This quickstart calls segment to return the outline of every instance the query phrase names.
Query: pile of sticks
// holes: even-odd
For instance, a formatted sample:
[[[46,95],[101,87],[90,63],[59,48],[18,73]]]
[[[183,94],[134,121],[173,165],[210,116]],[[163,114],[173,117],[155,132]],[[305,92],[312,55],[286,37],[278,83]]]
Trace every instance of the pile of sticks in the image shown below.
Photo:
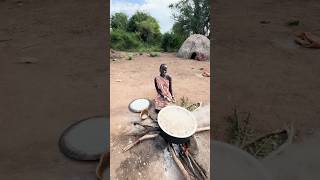
[[[190,153],[186,144],[182,145],[178,145],[170,144],[168,145],[168,149],[172,155],[174,160],[185,178],[185,179],[189,180],[193,179],[200,180],[205,180],[208,178],[206,172],[198,163]]]

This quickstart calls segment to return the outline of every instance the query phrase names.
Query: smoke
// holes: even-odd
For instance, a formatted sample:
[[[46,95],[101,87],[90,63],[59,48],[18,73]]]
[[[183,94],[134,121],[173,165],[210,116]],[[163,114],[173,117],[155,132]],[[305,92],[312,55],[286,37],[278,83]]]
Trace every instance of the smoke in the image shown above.
[[[210,105],[207,105],[203,106],[199,108],[193,112],[192,112],[196,119],[198,123],[198,128],[201,127],[205,127],[210,126]]]

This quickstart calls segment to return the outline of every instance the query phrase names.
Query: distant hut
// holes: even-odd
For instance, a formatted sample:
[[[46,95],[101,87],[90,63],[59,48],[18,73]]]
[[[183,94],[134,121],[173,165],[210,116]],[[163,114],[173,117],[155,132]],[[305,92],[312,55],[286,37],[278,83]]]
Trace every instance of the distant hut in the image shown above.
[[[192,35],[186,39],[180,48],[177,54],[177,56],[182,58],[189,59],[193,59],[201,61],[209,61],[210,59],[210,41],[206,36],[198,34],[193,34],[195,35]]]

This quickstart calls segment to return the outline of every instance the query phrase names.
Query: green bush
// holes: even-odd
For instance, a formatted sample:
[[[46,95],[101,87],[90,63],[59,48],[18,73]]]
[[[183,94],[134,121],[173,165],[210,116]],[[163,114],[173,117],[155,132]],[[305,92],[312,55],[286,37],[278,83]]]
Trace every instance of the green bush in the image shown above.
[[[173,33],[166,33],[162,36],[161,47],[165,52],[174,52],[178,50],[181,46],[185,39],[181,36],[177,35]]]
[[[148,53],[153,52],[161,52],[163,51],[162,48],[156,45],[151,45],[151,46],[147,44],[143,44],[138,50],[140,52],[144,52]]]
[[[142,44],[139,40],[136,34],[134,33],[124,31],[122,30],[116,29],[111,31],[111,48],[118,50],[128,51],[133,50],[139,49],[142,45]]]
[[[157,52],[151,52],[150,55],[152,57],[159,57],[161,55]]]

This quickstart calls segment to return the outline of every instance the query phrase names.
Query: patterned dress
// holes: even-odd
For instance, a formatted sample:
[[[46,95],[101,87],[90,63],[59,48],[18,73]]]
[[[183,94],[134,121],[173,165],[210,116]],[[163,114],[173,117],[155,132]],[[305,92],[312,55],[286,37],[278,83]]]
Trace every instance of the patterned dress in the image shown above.
[[[155,79],[156,84],[158,88],[161,92],[163,96],[162,96],[158,93],[155,99],[155,109],[160,110],[168,105],[171,102],[169,102],[164,98],[166,97],[172,100],[172,96],[169,89],[170,84],[169,80],[160,76],[157,76]]]

